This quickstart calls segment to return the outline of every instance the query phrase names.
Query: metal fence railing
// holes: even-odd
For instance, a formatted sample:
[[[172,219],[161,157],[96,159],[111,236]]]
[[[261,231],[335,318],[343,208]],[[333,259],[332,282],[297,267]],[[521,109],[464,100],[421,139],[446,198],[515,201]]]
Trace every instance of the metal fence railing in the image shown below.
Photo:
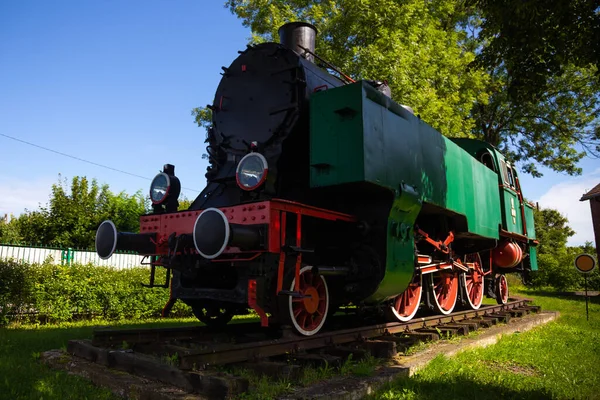
[[[90,264],[101,266],[112,266],[119,269],[136,267],[142,265],[143,256],[127,253],[115,253],[109,260],[102,260],[95,251],[84,250],[68,248],[56,248],[34,247],[22,245],[4,244],[0,244],[0,260],[7,260],[11,259],[29,263],[42,263],[46,261],[56,264],[70,265],[74,263],[83,264]]]

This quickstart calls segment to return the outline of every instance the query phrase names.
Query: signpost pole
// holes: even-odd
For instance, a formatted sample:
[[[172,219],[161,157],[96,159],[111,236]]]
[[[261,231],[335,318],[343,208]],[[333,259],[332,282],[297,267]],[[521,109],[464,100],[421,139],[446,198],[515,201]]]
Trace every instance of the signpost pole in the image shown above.
[[[590,321],[589,320],[588,301],[587,280],[587,274],[585,274],[584,277],[585,298],[586,300],[586,320]]]

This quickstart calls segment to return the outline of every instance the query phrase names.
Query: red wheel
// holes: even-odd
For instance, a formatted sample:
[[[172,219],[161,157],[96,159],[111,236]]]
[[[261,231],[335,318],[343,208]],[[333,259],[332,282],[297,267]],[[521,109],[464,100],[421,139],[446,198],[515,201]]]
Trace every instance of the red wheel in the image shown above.
[[[470,268],[468,273],[461,274],[465,290],[466,298],[471,309],[479,309],[482,303],[484,295],[484,279],[480,255],[477,253],[466,255],[465,258],[465,264],[470,263],[474,264],[474,268]]]
[[[385,309],[387,319],[395,322],[397,321],[406,322],[412,319],[417,312],[421,301],[422,291],[422,276],[415,277],[404,292],[396,297],[391,305]]]
[[[433,296],[435,309],[440,313],[445,314],[445,315],[451,313],[455,307],[457,300],[459,287],[458,276],[456,273],[450,270],[446,271],[442,270],[443,271],[438,271],[431,274],[431,288]]]
[[[501,274],[496,278],[495,287],[496,300],[498,304],[507,304],[509,295],[508,284],[505,275]]]
[[[299,290],[301,294],[311,296],[302,298],[289,297],[289,317],[294,327],[298,333],[307,336],[313,335],[320,331],[325,322],[329,307],[329,296],[328,287],[324,276],[320,275],[316,275],[312,273],[312,266],[305,266],[300,270],[299,281]],[[295,287],[295,276],[291,283],[290,291],[294,291]]]

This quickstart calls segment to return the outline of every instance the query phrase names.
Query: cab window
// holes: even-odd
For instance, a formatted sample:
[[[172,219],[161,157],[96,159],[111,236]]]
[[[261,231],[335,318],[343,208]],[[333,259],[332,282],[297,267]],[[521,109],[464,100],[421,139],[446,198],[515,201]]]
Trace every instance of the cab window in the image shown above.
[[[505,170],[507,170],[508,180],[508,184],[509,182],[510,187],[514,189],[515,188],[515,184],[513,175],[513,171],[511,167],[509,167]]]
[[[507,166],[504,160],[501,160],[500,162],[504,184],[509,185],[509,178],[508,173]]]
[[[478,157],[480,162],[486,166],[493,171],[496,172],[496,170],[493,156],[491,155],[489,151],[485,150],[480,153]]]

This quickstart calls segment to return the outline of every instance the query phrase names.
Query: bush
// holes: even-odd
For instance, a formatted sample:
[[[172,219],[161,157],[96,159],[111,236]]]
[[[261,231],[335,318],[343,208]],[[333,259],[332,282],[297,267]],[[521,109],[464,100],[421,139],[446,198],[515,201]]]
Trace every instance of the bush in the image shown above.
[[[155,317],[160,317],[162,309],[169,297],[169,290],[161,288],[144,288],[140,283],[148,281],[148,268],[118,269],[114,268],[80,264],[67,266],[48,263],[38,264],[10,261],[0,261],[0,325],[25,316],[30,321],[67,321],[83,318],[100,317],[111,320],[125,319],[141,319]],[[192,316],[191,311],[188,306],[178,301],[172,311],[173,316]]]
[[[538,261],[539,270],[532,275],[534,287],[552,287],[560,291],[575,290],[582,290],[585,284],[584,280],[584,276],[575,269],[574,264],[575,257],[583,252],[578,248],[567,248],[566,251],[558,252],[554,254],[538,254]],[[587,286],[588,290],[600,290],[600,268],[597,267],[595,271],[587,276]]]

